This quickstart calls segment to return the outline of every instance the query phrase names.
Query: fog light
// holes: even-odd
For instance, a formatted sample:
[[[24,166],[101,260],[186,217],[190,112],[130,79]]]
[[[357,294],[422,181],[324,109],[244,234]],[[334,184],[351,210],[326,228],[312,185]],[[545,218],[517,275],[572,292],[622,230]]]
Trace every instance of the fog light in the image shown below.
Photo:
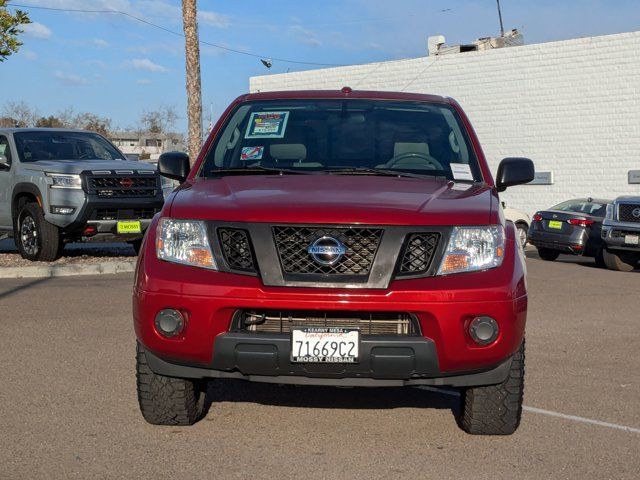
[[[51,213],[56,214],[64,215],[68,215],[72,214],[75,210],[75,208],[71,207],[51,206]]]
[[[474,342],[480,345],[487,345],[495,341],[499,332],[499,327],[497,323],[493,318],[487,316],[475,317],[469,326],[469,333]]]
[[[180,312],[174,309],[163,309],[156,314],[155,321],[155,327],[158,332],[165,337],[170,338],[175,336],[182,332],[184,325],[184,317]]]

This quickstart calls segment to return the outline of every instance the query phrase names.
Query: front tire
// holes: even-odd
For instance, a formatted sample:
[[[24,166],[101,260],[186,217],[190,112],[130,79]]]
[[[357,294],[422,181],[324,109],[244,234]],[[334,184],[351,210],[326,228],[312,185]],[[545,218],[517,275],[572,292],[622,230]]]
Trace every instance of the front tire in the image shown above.
[[[63,244],[59,229],[45,220],[42,209],[35,203],[26,203],[21,207],[14,225],[14,239],[19,252],[23,258],[32,261],[38,261],[49,262],[57,260],[62,254]]]
[[[606,249],[603,250],[603,259],[605,264],[608,269],[625,272],[630,272],[636,268],[639,259],[639,255],[620,253],[622,254],[617,254],[610,252]]]
[[[469,434],[480,435],[509,435],[514,433],[519,426],[521,418],[524,388],[525,340],[512,358],[511,368],[505,381],[497,385],[474,387],[463,389],[461,393],[462,406],[458,422],[461,428]]]
[[[558,257],[560,253],[559,251],[551,249],[545,248],[538,248],[538,253],[541,259],[545,260],[546,261],[555,261]]]
[[[524,223],[517,223],[516,226],[517,235],[521,245],[523,249],[527,244],[528,226]]]
[[[150,369],[147,363],[144,347],[137,342],[136,364],[137,368],[137,393],[140,410],[145,420],[150,424],[159,425],[187,426],[192,425],[202,418],[205,412],[206,381],[201,381],[169,377],[156,374]]]

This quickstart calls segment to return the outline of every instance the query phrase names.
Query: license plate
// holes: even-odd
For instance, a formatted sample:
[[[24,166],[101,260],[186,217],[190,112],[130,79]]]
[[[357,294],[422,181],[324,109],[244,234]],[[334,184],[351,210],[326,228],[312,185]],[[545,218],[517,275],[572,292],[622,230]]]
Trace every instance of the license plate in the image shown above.
[[[291,335],[291,362],[300,363],[357,363],[359,352],[359,331],[355,329],[314,327],[293,328]]]
[[[638,245],[640,242],[640,236],[636,235],[625,235],[625,244]]]
[[[117,233],[119,234],[138,233],[142,233],[141,226],[141,221],[117,221]]]
[[[549,228],[556,229],[562,229],[562,226],[563,222],[555,220],[551,220],[548,224]]]

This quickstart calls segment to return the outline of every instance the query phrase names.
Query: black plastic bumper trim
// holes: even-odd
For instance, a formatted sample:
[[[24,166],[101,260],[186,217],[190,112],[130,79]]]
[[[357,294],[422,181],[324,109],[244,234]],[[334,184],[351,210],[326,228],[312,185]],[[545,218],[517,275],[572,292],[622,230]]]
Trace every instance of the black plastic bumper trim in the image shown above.
[[[306,385],[379,387],[387,386],[392,387],[417,385],[450,386],[457,387],[496,384],[506,380],[511,364],[511,357],[490,369],[453,375],[439,372],[435,344],[427,338],[380,337],[362,337],[360,347],[360,364],[294,364],[289,361],[289,335],[281,335],[225,333],[217,337],[214,350],[214,361],[208,366],[180,365],[160,358],[147,350],[146,354],[149,367],[157,374],[181,378],[223,378],[240,379],[257,382]]]

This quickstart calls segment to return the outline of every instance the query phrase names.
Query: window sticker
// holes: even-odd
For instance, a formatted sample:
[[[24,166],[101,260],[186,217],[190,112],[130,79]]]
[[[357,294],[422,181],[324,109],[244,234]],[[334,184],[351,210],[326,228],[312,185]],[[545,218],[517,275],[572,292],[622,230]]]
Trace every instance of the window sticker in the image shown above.
[[[453,176],[455,180],[469,180],[473,181],[474,179],[468,164],[455,163],[451,163],[450,165]]]
[[[253,112],[250,117],[249,124],[245,137],[246,139],[269,138],[283,138],[285,134],[289,113],[288,110],[283,112]]]
[[[258,160],[262,160],[264,150],[264,146],[255,146],[251,147],[242,147],[240,160],[243,161]]]

